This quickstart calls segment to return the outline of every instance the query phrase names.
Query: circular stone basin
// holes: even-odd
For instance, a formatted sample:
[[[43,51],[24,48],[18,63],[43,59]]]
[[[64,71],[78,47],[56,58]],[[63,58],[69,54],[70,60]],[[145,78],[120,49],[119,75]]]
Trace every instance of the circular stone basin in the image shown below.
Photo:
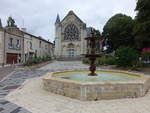
[[[88,76],[89,71],[65,71],[67,72],[62,72],[50,73],[46,75],[43,77],[44,89],[53,93],[59,94],[65,96],[81,100],[87,101],[91,101],[105,99],[110,99],[127,98],[131,98],[144,96],[148,90],[150,86],[150,78],[147,76],[131,73],[127,72],[111,71],[96,71],[96,72],[98,76]]]

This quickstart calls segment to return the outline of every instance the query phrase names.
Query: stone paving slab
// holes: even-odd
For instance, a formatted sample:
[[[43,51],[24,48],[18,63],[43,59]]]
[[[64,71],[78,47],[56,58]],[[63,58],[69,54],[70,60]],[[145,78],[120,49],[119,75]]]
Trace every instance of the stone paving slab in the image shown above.
[[[0,81],[4,78],[9,74],[14,71],[15,67],[11,66],[7,67],[0,67]]]
[[[7,97],[6,95],[6,99],[29,110],[33,113],[150,113],[150,92],[143,97],[137,98],[116,99],[112,100],[89,101],[81,101],[67,97],[51,93],[44,90],[43,91],[42,84],[42,77],[37,77],[26,81],[21,88],[16,90],[13,92],[11,92]]]
[[[32,113],[28,111],[23,108],[20,107],[15,104],[12,103],[6,100],[2,99],[0,99],[0,113]]]
[[[8,78],[0,82],[0,103],[3,103],[1,104],[0,105],[0,113],[31,113],[26,110],[18,106],[3,99],[6,95],[7,95],[12,91],[19,87],[25,80],[36,77],[42,76],[42,75],[47,73],[48,72],[52,72],[68,70],[73,70],[84,69],[88,69],[88,67],[80,62],[79,61],[67,62],[61,62],[55,61],[54,63],[50,64],[47,65],[37,70],[27,71],[14,71],[10,76],[8,75]],[[3,72],[3,75],[9,74],[15,69],[8,67],[6,68],[0,68],[0,74],[1,76]],[[6,103],[8,104],[3,104]]]

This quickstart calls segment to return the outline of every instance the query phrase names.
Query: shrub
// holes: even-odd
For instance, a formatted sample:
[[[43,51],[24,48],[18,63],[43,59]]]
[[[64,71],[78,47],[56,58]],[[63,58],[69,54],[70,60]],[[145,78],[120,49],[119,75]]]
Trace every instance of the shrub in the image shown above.
[[[143,61],[150,61],[150,52],[145,52],[144,54],[143,52],[141,56]]]
[[[96,65],[105,65],[106,57],[104,56],[101,57],[96,59]]]
[[[29,60],[25,62],[24,65],[27,66],[31,66],[32,64],[31,60]]]
[[[49,56],[46,56],[46,60],[48,61],[53,59]]]
[[[120,66],[124,67],[131,66],[135,65],[137,63],[138,59],[138,55],[137,51],[129,47],[121,47],[118,49],[117,50],[115,55],[117,59],[116,60],[117,65]]]
[[[44,55],[42,58],[42,61],[47,61],[47,59]]]
[[[97,64],[95,65],[115,65],[116,63],[116,58],[111,56],[106,56],[108,57],[105,56],[101,56],[103,57],[97,58],[95,63]],[[83,58],[83,63],[88,64],[91,62],[87,59],[89,58],[85,58],[84,60]]]
[[[112,56],[103,56],[101,57],[96,60],[96,64],[99,65],[115,65],[116,63],[116,58]]]
[[[30,66],[34,64],[37,64],[43,62],[52,60],[51,59],[51,57],[47,56],[46,57],[44,56],[45,57],[40,58],[42,57],[38,57],[32,58],[32,59],[27,61],[27,62],[24,63],[25,66]]]
[[[90,64],[90,60],[89,62],[88,58],[85,58],[81,61],[85,64]]]
[[[37,64],[39,62],[37,58],[33,58],[32,61],[33,64]]]
[[[146,53],[142,53],[141,58],[141,59],[143,63],[143,67],[148,66],[150,66],[150,52],[144,52]]]
[[[108,57],[106,57],[105,62],[105,64],[110,65],[116,65],[116,57],[110,56]]]

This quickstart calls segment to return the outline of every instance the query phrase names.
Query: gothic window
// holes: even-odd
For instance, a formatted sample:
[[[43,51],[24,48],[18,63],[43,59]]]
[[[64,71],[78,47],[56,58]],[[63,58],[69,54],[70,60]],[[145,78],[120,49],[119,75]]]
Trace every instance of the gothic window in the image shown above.
[[[70,24],[65,28],[64,33],[64,40],[70,40],[74,41],[75,40],[79,40],[79,31],[77,27],[73,24]]]

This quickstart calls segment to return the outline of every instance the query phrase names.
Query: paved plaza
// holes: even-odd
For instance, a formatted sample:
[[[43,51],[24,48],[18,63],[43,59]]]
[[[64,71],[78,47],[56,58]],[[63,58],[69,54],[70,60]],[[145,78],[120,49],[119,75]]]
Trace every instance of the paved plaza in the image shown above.
[[[128,99],[106,100],[87,102],[85,102],[58,95],[47,92],[42,89],[42,81],[41,76],[49,72],[63,71],[66,70],[77,70],[88,69],[88,66],[81,63],[82,62],[76,61],[67,62],[61,61],[56,61],[43,67],[39,69],[30,71],[15,71],[10,74],[7,78],[0,82],[0,113],[150,113],[150,95],[149,91],[148,94],[144,97],[140,98]]]
[[[54,63],[47,65],[39,69],[30,71],[13,71],[13,68],[6,68],[3,71],[1,67],[1,78],[3,78],[4,80],[3,79],[0,83],[0,113],[30,113],[30,112],[22,108],[21,107],[14,104],[4,99],[4,97],[17,88],[20,87],[25,80],[36,77],[39,77],[47,73],[48,72],[53,72],[67,70],[72,70],[85,69],[89,68],[85,65],[81,64],[82,63],[78,61],[72,62],[61,62],[55,61]],[[5,79],[4,78],[9,72],[10,74]],[[2,104],[5,103],[7,104]]]
[[[5,67],[0,67],[0,81],[6,76],[12,72],[14,71],[15,67],[13,66],[9,66]]]

